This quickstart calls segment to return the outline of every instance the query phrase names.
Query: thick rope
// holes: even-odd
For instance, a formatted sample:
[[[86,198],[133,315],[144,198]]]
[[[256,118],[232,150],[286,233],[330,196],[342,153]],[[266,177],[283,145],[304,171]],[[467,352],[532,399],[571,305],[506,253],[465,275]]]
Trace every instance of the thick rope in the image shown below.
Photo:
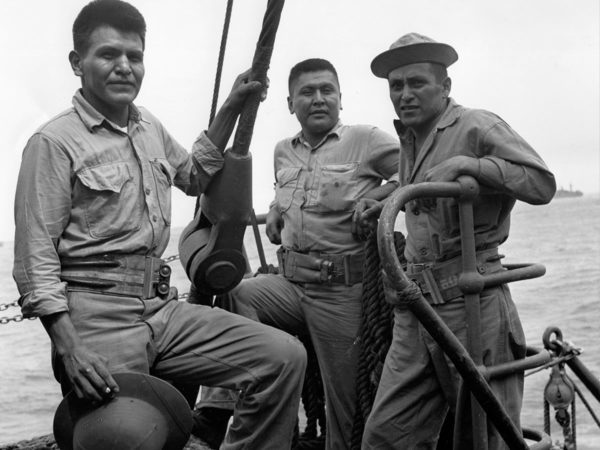
[[[362,319],[359,337],[360,347],[357,372],[356,388],[357,396],[351,442],[351,449],[360,449],[365,423],[371,410],[381,375],[384,361],[392,339],[393,313],[393,306],[385,301],[376,233],[371,232],[365,245],[365,263],[363,275],[362,314]],[[404,246],[404,236],[400,233],[396,233],[396,249],[402,261]]]

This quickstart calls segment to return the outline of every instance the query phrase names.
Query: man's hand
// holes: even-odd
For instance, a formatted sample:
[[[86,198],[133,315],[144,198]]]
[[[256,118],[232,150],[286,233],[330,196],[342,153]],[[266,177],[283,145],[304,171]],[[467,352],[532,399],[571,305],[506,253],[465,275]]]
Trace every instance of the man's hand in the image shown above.
[[[265,100],[269,83],[267,79],[267,85],[263,86],[259,81],[248,81],[251,73],[251,69],[249,69],[237,76],[230,93],[226,101],[232,109],[239,112],[243,107],[245,101],[248,95],[261,91],[261,101]]]
[[[66,373],[77,396],[82,399],[86,399],[92,402],[101,402],[108,398],[112,398],[118,390],[118,385],[106,367],[108,362],[106,358],[89,350],[83,345],[78,345],[69,353],[62,356],[62,360]]]
[[[356,204],[354,212],[351,230],[354,237],[358,240],[365,240],[371,230],[375,230],[377,226],[377,220],[379,217],[383,208],[383,202],[368,198],[362,198]]]
[[[470,175],[476,178],[479,176],[479,160],[476,158],[462,155],[458,155],[444,161],[426,171],[424,175],[424,181],[431,182],[436,182],[455,181],[460,175]]]
[[[56,349],[61,358],[65,370],[72,387],[79,398],[88,400],[92,402],[99,402],[112,397],[119,391],[119,387],[108,370],[106,358],[91,351],[82,343],[67,312],[61,312],[40,318]]]
[[[230,93],[208,128],[206,132],[207,136],[217,148],[224,150],[226,145],[230,138],[248,95],[261,91],[261,101],[266,97],[266,92],[268,85],[263,87],[261,83],[257,81],[249,81],[250,69],[237,76]]]
[[[266,233],[271,243],[278,245],[281,244],[281,231],[284,227],[284,223],[283,218],[279,211],[278,212],[277,206],[273,206],[269,211],[266,218]]]

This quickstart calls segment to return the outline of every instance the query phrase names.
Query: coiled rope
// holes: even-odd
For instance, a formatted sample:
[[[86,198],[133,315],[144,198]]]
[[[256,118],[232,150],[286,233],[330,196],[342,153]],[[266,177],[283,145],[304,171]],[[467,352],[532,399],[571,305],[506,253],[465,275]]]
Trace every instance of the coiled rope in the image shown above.
[[[392,339],[393,313],[393,306],[385,301],[381,271],[382,267],[378,252],[376,231],[372,231],[369,235],[365,247],[365,265],[363,275],[363,286],[362,303],[363,307],[361,327],[359,335],[360,349],[357,372],[356,389],[356,405],[351,442],[351,449],[360,449],[365,422],[371,410],[381,375],[384,361]],[[404,236],[398,231],[395,235],[396,250],[402,263],[405,243]]]

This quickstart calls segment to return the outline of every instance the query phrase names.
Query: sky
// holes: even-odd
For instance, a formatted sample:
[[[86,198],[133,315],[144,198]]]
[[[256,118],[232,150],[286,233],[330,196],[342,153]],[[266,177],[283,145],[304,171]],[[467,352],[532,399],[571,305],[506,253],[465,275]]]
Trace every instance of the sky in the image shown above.
[[[394,113],[385,82],[370,73],[370,61],[404,33],[417,32],[454,46],[460,59],[448,69],[452,82],[451,96],[463,106],[487,109],[501,116],[538,151],[556,177],[558,185],[593,193],[600,192],[600,2],[596,0],[420,0],[286,0],[269,69],[270,86],[268,97],[260,106],[252,140],[254,207],[257,213],[265,213],[274,194],[272,152],[277,141],[296,133],[300,127],[287,108],[287,76],[294,63],[313,56],[329,59],[338,69],[342,95],[342,121],[347,124],[365,123],[377,126],[393,134]],[[80,84],[70,69],[67,56],[72,47],[71,25],[86,0],[4,0],[0,1],[0,43],[2,51],[0,129],[3,161],[0,165],[0,241],[11,241],[14,235],[13,202],[21,155],[28,138],[40,125],[71,105],[72,96]],[[150,109],[180,143],[189,148],[198,134],[208,126],[226,0],[131,0],[145,17],[148,26],[145,55],[146,77],[136,103]],[[237,0],[234,4],[219,100],[224,100],[237,74],[250,67],[266,6],[267,0]],[[195,200],[173,192],[173,226],[185,226],[192,218]]]

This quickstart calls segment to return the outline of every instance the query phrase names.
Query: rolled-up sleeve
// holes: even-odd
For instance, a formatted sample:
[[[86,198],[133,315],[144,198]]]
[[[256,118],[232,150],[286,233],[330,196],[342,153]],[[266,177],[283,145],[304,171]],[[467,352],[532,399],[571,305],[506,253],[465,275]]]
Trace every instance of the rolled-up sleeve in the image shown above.
[[[206,132],[202,132],[195,142],[192,148],[192,155],[197,172],[195,181],[199,185],[199,189],[204,192],[213,176],[223,168],[224,160],[223,151],[216,147],[206,134]]]
[[[385,180],[399,182],[398,166],[399,160],[399,143],[397,138],[390,135],[377,127],[373,127],[369,135],[369,150],[367,154],[366,163],[371,166],[374,174]]]
[[[504,122],[498,122],[488,129],[484,136],[483,145],[485,155],[480,160],[480,172],[479,181],[506,193],[519,200],[532,204],[545,204],[551,200],[556,190],[556,184],[554,176],[549,170],[542,159],[531,146]]]
[[[61,268],[57,250],[58,241],[68,221],[71,207],[71,193],[70,160],[59,146],[49,138],[38,133],[30,139],[24,151],[17,185],[15,201],[15,232],[13,276],[19,289],[22,312],[25,317],[43,316],[68,310],[65,284],[60,279]]]

